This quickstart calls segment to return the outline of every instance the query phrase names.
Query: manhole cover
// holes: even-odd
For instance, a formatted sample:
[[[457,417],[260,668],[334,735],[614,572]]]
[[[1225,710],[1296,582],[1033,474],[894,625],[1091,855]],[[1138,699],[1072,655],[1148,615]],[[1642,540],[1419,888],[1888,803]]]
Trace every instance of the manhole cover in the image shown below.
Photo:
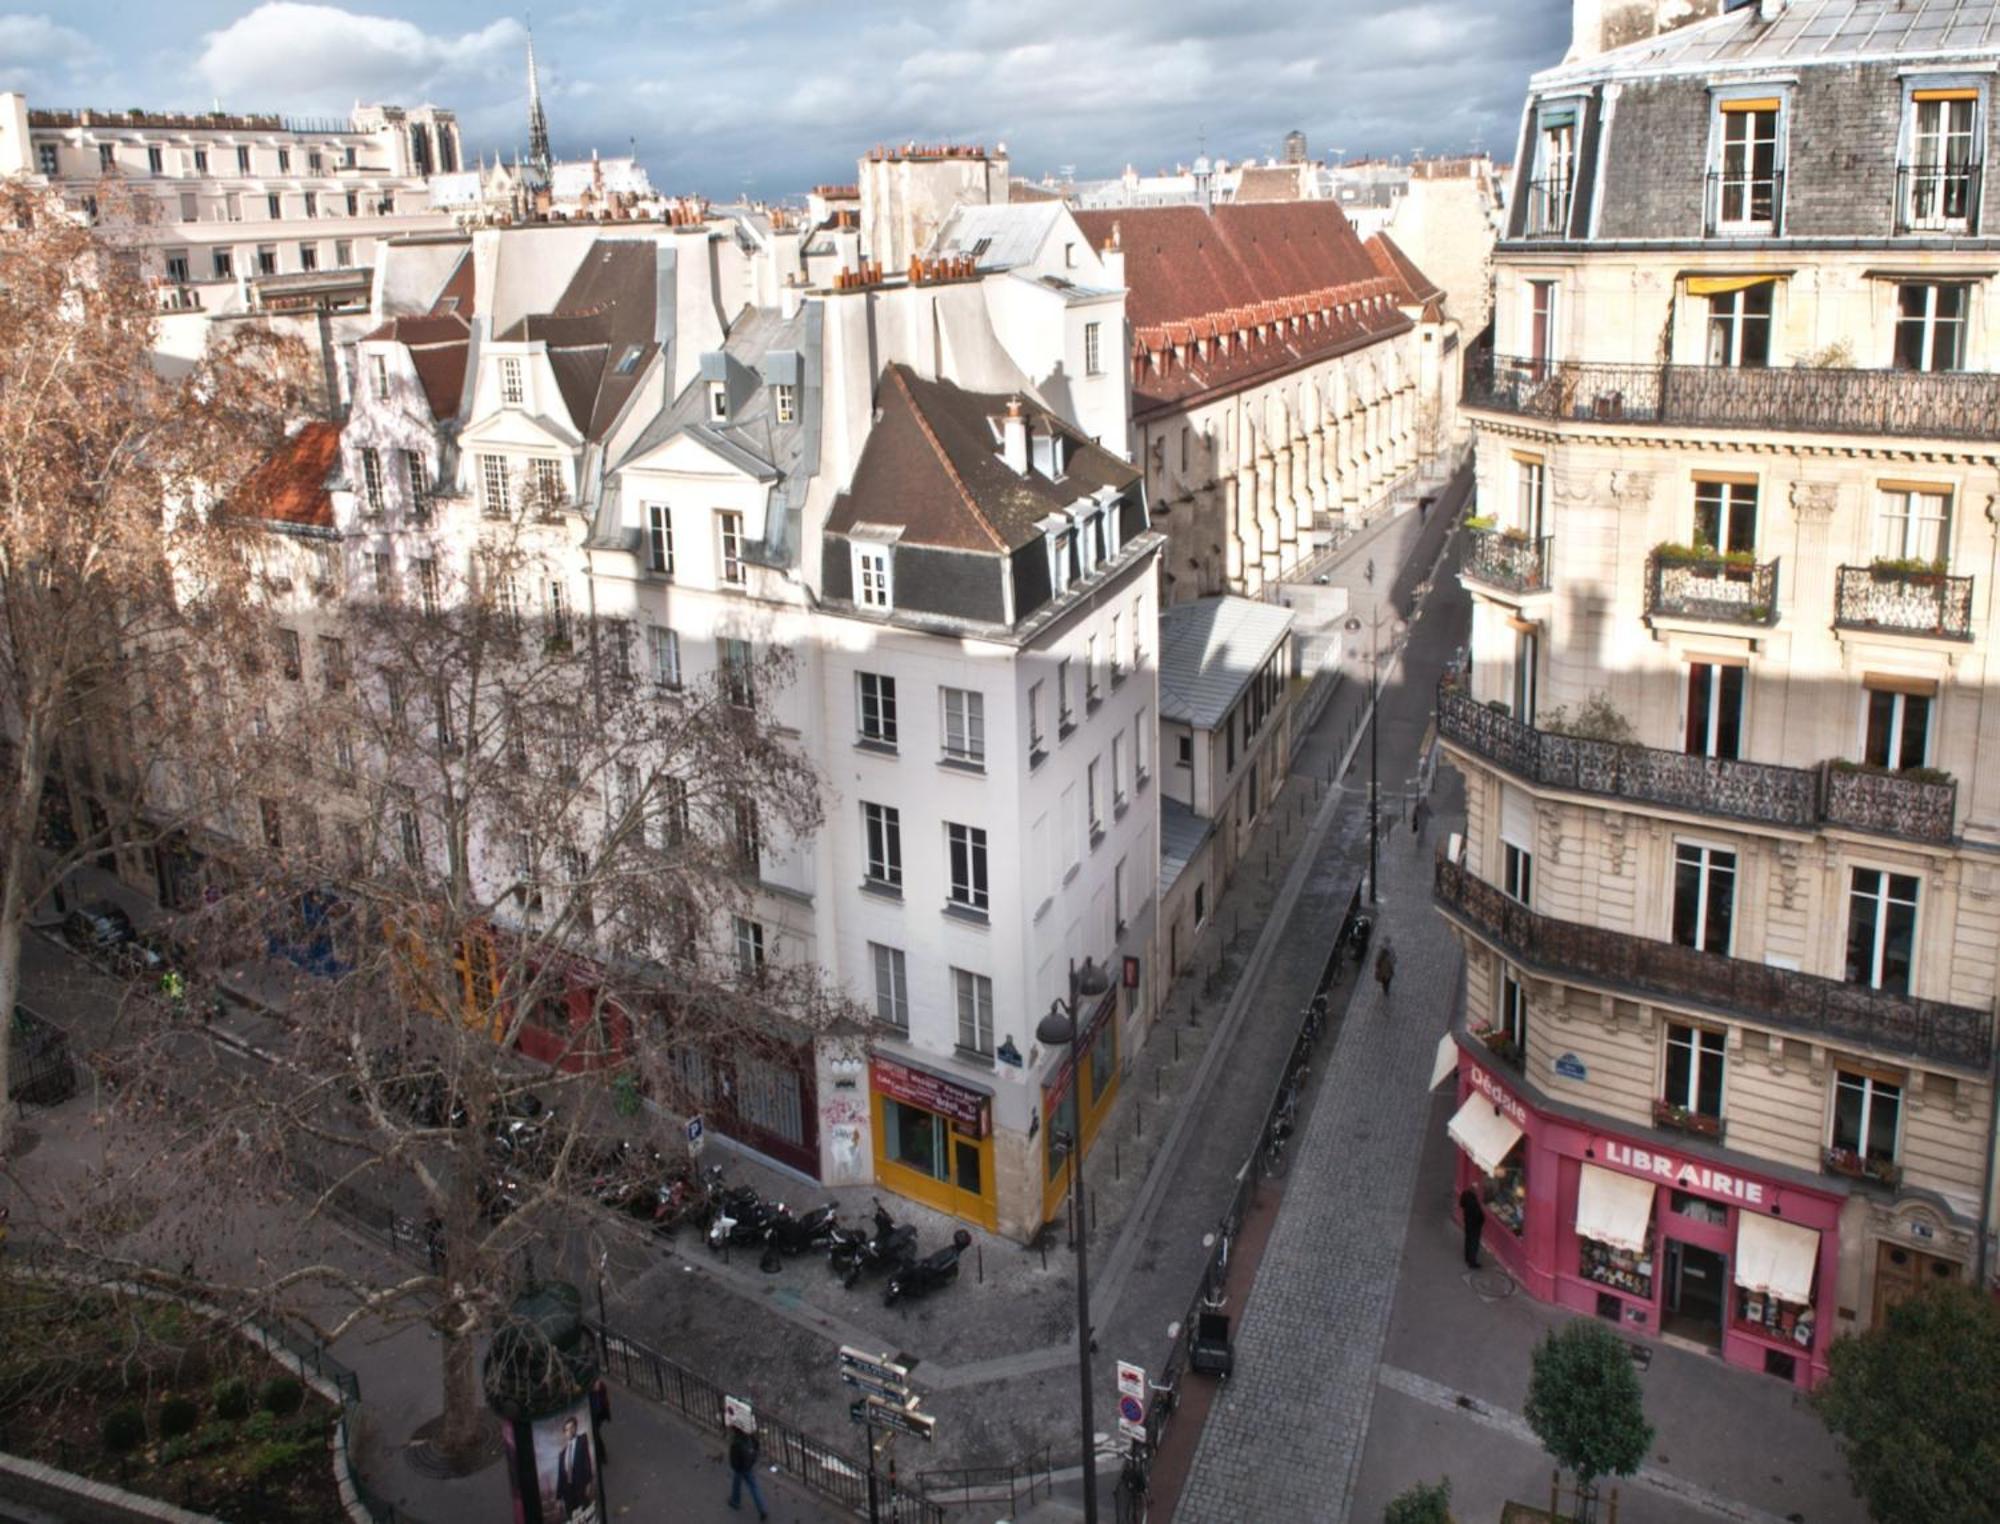
[[[1510,1298],[1516,1289],[1516,1282],[1504,1271],[1497,1268],[1466,1272],[1464,1278],[1474,1293],[1489,1302]]]

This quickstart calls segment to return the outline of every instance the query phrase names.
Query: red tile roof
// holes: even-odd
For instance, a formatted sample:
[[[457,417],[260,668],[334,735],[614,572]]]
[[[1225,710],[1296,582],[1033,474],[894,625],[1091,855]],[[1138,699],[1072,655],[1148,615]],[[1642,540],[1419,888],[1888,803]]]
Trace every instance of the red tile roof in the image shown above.
[[[474,261],[469,249],[463,256],[442,288],[432,308],[433,314],[440,315],[454,313],[463,318],[470,318],[476,312],[476,286]]]
[[[313,421],[307,423],[238,485],[232,500],[238,512],[254,519],[325,529],[334,528],[331,500],[326,484],[339,455],[340,427],[329,421]]]
[[[1444,295],[1443,291],[1421,271],[1386,233],[1378,232],[1367,241],[1366,249],[1383,275],[1403,282],[1410,304],[1420,304]]]
[[[453,314],[443,315],[417,315],[392,318],[364,336],[363,342],[392,341],[407,346],[435,420],[442,423],[458,415],[468,354],[469,326],[463,317]]]
[[[1076,212],[1078,226],[1100,248],[1115,236],[1122,251],[1134,350],[1134,417],[1183,407],[1203,395],[1226,393],[1404,332],[1412,322],[1399,308],[1421,299],[1409,288],[1415,269],[1391,245],[1378,255],[1363,245],[1341,207],[1330,201],[1217,206],[1210,212],[1191,206]]]

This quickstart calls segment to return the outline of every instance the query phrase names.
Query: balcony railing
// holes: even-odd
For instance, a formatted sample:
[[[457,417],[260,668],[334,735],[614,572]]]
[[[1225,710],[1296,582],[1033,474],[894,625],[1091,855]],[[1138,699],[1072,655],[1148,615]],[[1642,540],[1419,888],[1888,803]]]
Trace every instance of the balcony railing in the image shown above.
[[[1978,233],[1983,184],[1981,165],[1907,165],[1898,167],[1896,199],[1898,232]]]
[[[1531,181],[1528,186],[1522,236],[1529,238],[1563,238],[1567,236],[1573,200],[1574,182],[1568,178],[1546,178]]]
[[[1691,557],[1660,548],[1649,557],[1645,611],[1650,615],[1728,624],[1772,625],[1777,617],[1777,562],[1754,563],[1717,556]]]
[[[1783,170],[1760,175],[1740,170],[1711,172],[1707,178],[1705,230],[1709,236],[1775,236],[1782,231],[1785,178]]]
[[[1847,769],[1837,765],[1807,768],[1701,756],[1632,744],[1586,739],[1541,730],[1476,701],[1464,688],[1443,684],[1436,699],[1439,737],[1472,752],[1528,784],[1783,828],[1813,830],[1825,824],[1918,842],[1946,843],[1954,839],[1956,782]]]
[[[1759,368],[1677,365],[1619,365],[1501,356],[1468,360],[1465,405],[1542,419],[1653,424],[1678,427],[1756,429],[1979,439],[2000,437],[2000,375],[1981,372],[1928,372],[1811,367]]]
[[[1879,564],[1865,567],[1843,566],[1838,569],[1835,625],[1840,628],[1882,631],[1957,640],[1973,639],[1972,604],[1973,579],[1969,576],[1952,576],[1942,572]]]
[[[1461,569],[1463,576],[1515,593],[1546,591],[1550,585],[1550,537],[1535,539],[1504,531],[1475,529],[1469,531]]]
[[[1846,1046],[1875,1049],[1984,1072],[1992,1049],[1992,1017],[1988,1010],[1910,997],[1614,930],[1540,915],[1441,855],[1437,860],[1435,885],[1438,904],[1449,916],[1518,963],[1553,978],[1573,978],[1805,1034]]]

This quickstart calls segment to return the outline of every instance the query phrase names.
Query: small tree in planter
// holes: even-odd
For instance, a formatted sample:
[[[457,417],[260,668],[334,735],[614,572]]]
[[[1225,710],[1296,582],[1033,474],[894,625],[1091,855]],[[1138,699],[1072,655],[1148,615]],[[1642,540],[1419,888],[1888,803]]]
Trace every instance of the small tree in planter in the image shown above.
[[[1546,1338],[1534,1351],[1525,1416],[1545,1448],[1561,1467],[1574,1473],[1579,1484],[1578,1519],[1591,1518],[1594,1501],[1589,1490],[1597,1478],[1608,1475],[1631,1476],[1643,1462],[1655,1431],[1644,1415],[1638,1378],[1626,1345],[1599,1322],[1576,1320]]]
[[[1434,1484],[1416,1483],[1390,1501],[1385,1512],[1383,1524],[1455,1524],[1449,1507],[1450,1483],[1448,1478],[1442,1478]]]

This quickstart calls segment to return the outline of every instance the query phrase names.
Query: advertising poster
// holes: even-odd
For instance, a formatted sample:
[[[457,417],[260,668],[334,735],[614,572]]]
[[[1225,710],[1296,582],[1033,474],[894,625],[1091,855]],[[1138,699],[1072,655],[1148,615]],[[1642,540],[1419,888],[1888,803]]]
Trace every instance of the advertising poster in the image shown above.
[[[568,1408],[533,1421],[534,1473],[539,1491],[542,1524],[600,1524],[598,1483],[590,1407],[586,1396]]]

